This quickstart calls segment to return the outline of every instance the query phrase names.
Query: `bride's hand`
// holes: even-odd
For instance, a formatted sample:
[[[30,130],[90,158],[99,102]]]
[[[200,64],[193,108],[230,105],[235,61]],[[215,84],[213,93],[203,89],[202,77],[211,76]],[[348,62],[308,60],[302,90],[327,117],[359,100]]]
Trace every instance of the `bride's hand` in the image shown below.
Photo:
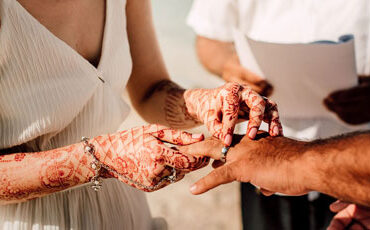
[[[228,146],[231,144],[233,132],[238,119],[244,119],[249,120],[247,131],[247,135],[252,139],[254,139],[261,123],[263,120],[269,124],[269,132],[271,136],[277,136],[282,135],[282,127],[280,122],[276,103],[268,99],[265,99],[252,90],[251,87],[234,83],[228,83],[216,89],[200,89],[186,90],[184,94],[185,101],[188,112],[191,116],[205,124],[213,136],[214,136],[223,141],[224,144]]]
[[[172,182],[162,179],[172,174],[172,169],[176,170],[176,176],[175,181],[181,180],[186,173],[203,167],[207,165],[209,161],[209,157],[197,157],[186,154],[183,154],[174,148],[167,147],[163,142],[167,142],[176,145],[185,145],[194,143],[204,140],[203,134],[192,134],[158,125],[148,125],[109,135],[98,136],[90,141],[96,149],[96,157],[105,165],[116,171],[120,175],[115,175],[115,173],[110,173],[111,175],[132,186],[145,191],[153,191],[162,188]]]

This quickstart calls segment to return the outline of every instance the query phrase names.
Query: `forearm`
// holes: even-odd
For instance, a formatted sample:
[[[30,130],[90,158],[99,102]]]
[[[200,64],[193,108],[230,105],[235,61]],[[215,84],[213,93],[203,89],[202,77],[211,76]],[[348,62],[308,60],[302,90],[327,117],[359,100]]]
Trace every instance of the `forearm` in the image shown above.
[[[160,124],[176,128],[190,128],[195,126],[197,122],[189,118],[184,107],[183,89],[170,81],[160,50],[155,34],[151,14],[150,0],[141,1],[129,0],[126,7],[127,17],[128,18],[127,27],[131,55],[133,62],[133,69],[127,87],[130,97],[133,106],[143,119],[149,123],[153,123]]]
[[[225,66],[229,61],[233,60],[235,62],[239,62],[235,52],[233,43],[229,42],[223,42],[206,38],[198,35],[196,43],[196,48],[198,56],[201,62],[206,69],[215,74],[219,76],[222,76]]]
[[[48,151],[29,153],[17,153],[0,156],[0,175],[1,179],[0,188],[0,204],[15,203],[20,202],[39,197],[69,188],[81,184],[88,182],[94,173],[90,166],[92,158],[84,153],[82,143],[72,145]]]
[[[152,123],[156,123],[164,125],[170,127],[178,129],[186,129],[191,128],[197,126],[201,124],[201,122],[197,120],[195,115],[189,112],[189,103],[186,103],[186,90],[182,88],[173,82],[168,80],[163,80],[154,85],[148,92],[140,106],[139,105],[137,109],[139,113],[147,122]]]
[[[305,181],[310,183],[310,189],[319,191],[330,195],[342,200],[353,202],[364,205],[370,206],[370,132],[359,134],[335,138],[323,141],[317,141],[309,144],[309,150],[306,155],[305,159],[309,168],[307,173],[312,173],[312,176]]]

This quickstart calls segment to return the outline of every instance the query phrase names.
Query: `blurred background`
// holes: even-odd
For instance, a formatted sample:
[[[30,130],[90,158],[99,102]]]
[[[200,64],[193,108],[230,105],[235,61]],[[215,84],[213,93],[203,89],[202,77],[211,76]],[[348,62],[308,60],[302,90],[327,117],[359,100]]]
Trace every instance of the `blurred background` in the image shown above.
[[[228,184],[215,189],[203,195],[195,196],[190,194],[189,189],[191,184],[212,170],[211,166],[188,175],[180,182],[153,193],[147,193],[147,197],[153,217],[162,217],[166,219],[170,230],[174,229],[179,230],[185,229],[200,230],[216,230],[220,229],[236,230],[241,229],[241,222],[239,184],[237,183]],[[186,17],[191,6],[192,0],[152,0],[154,22],[158,38],[167,68],[173,80],[185,88],[213,88],[222,85],[223,81],[219,78],[205,71],[199,63],[196,55],[194,46],[195,42],[195,35],[191,29],[186,25]],[[120,128],[125,129],[144,124],[136,112],[132,110],[129,117]],[[208,132],[204,127],[189,130],[192,132],[202,132],[209,136]]]

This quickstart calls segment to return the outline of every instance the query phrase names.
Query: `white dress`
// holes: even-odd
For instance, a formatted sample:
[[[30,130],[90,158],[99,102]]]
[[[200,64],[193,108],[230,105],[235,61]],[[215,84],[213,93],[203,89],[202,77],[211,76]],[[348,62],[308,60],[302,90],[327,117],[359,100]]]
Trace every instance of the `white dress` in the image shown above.
[[[31,152],[47,150],[79,142],[82,135],[91,137],[116,131],[129,112],[129,107],[120,98],[131,73],[132,65],[126,29],[125,0],[107,0],[105,25],[101,59],[97,69],[74,50],[44,27],[15,0],[0,0],[0,16],[1,20],[0,39],[0,150],[14,147]],[[122,229],[137,230],[154,228],[154,222],[151,217],[144,193],[114,179],[104,180],[102,192],[93,192],[88,184],[22,203],[0,206],[0,229],[48,229]]]

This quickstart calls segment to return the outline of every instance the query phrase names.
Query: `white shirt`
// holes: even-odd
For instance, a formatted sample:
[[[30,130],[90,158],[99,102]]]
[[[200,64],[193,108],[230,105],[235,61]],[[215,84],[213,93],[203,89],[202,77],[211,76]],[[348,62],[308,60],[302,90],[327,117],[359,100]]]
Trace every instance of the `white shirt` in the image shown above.
[[[271,42],[288,43],[310,42],[320,40],[336,40],[343,34],[353,34],[355,38],[356,59],[358,74],[370,75],[370,0],[364,0],[243,0],[194,0],[192,8],[188,17],[188,23],[198,35],[217,40],[226,41],[233,41],[232,30],[235,27],[241,30],[253,39]],[[326,137],[359,129],[359,126],[349,126],[334,119],[311,118],[313,119],[283,119],[285,134],[291,137],[308,140]],[[369,128],[366,125],[360,128]]]
[[[237,27],[253,39],[271,42],[293,43],[294,42],[310,42],[318,40],[337,40],[340,35],[347,34],[351,34],[355,35],[357,65],[359,74],[370,75],[370,0],[194,0],[193,6],[188,18],[188,23],[195,31],[199,35],[214,39],[225,41],[233,41],[232,34],[232,28]]]

